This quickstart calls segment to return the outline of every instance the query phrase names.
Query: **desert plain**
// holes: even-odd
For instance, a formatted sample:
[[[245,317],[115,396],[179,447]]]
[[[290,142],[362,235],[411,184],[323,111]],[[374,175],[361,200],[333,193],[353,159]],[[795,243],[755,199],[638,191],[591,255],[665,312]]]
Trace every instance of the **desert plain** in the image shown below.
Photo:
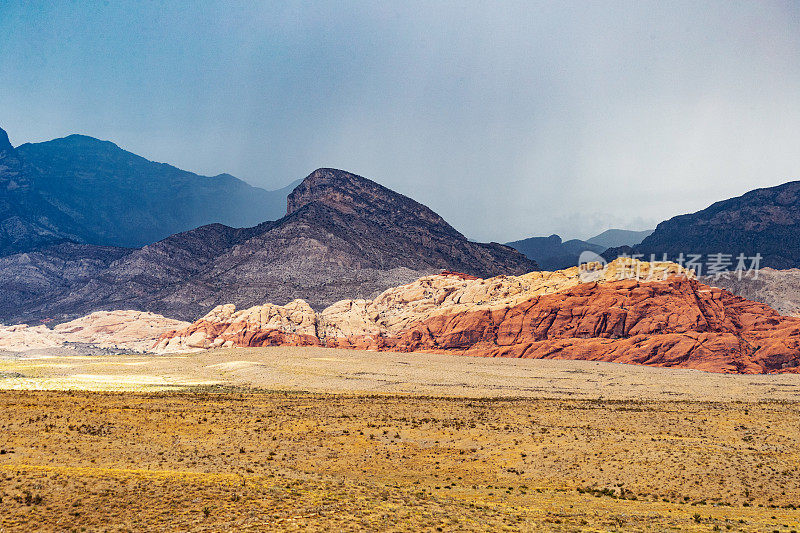
[[[733,375],[582,361],[526,360],[284,347],[213,350],[194,354],[0,357],[0,531],[144,531],[378,530],[401,531],[800,531],[800,375]]]

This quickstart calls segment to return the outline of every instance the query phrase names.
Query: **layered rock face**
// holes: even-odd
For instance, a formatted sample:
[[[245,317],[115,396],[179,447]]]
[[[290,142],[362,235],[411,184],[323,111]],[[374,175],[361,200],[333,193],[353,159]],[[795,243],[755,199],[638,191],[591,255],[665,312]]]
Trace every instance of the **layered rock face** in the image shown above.
[[[738,297],[725,290],[704,285],[676,264],[618,259],[602,269],[597,263],[586,269],[573,268],[561,271],[472,280],[453,274],[423,277],[412,283],[386,291],[373,300],[343,300],[316,314],[299,300],[283,307],[267,305],[236,312],[229,306],[221,306],[187,328],[163,335],[155,351],[176,351],[218,346],[316,345],[394,351],[446,352],[466,355],[594,360],[721,372],[755,373],[797,370],[800,359],[800,319],[782,316],[768,306]]]
[[[398,335],[387,339],[374,339],[378,349],[447,351],[471,355],[590,360],[697,369],[718,372],[758,373],[796,369],[800,357],[800,320],[781,316],[766,306],[737,297],[721,289],[710,288],[694,280],[671,278],[666,281],[644,283],[628,280],[602,285],[585,284],[563,292],[547,295],[506,309],[474,311],[435,317],[413,324]]]
[[[576,267],[557,272],[535,271],[519,276],[500,276],[488,279],[452,272],[422,277],[411,283],[386,290],[373,300],[360,299],[340,300],[317,314],[300,299],[283,306],[265,304],[238,311],[231,304],[218,306],[188,328],[165,335],[158,344],[157,351],[179,351],[214,347],[275,345],[275,337],[253,340],[266,331],[280,332],[290,335],[281,341],[292,344],[351,343],[358,339],[389,333],[398,334],[411,324],[436,315],[454,314],[477,309],[500,309],[507,308],[534,297],[574,287],[587,282],[603,283],[620,278],[639,277],[665,278],[671,275],[693,275],[670,263],[655,264],[618,260],[603,269],[598,266],[581,270]]]
[[[467,279],[457,274],[424,277],[410,284],[387,290],[372,301],[358,300],[346,300],[338,302],[322,311],[318,319],[318,335],[325,340],[379,333],[397,335],[410,328],[413,323],[420,323],[437,316],[454,316],[469,312],[503,310],[546,295],[565,291],[587,283],[603,285],[617,280],[635,278],[655,280],[677,275],[690,276],[694,274],[672,263],[647,263],[635,261],[618,260],[603,268],[597,263],[583,268],[574,267],[559,271],[538,271],[519,276],[502,276],[486,279]]]
[[[51,315],[42,315],[40,305],[41,301],[72,301],[75,297],[75,293],[90,284],[112,264],[129,254],[131,250],[112,247],[102,247],[65,242],[39,251],[0,257],[0,322],[15,323],[45,322]],[[75,314],[84,315],[93,310],[89,308]]]
[[[100,311],[50,329],[43,325],[33,327],[26,325],[0,326],[0,351],[21,352],[61,347],[70,344],[80,344],[95,348],[128,352],[147,352],[165,332],[187,327],[189,323],[164,317],[156,314],[129,310],[127,311]]]

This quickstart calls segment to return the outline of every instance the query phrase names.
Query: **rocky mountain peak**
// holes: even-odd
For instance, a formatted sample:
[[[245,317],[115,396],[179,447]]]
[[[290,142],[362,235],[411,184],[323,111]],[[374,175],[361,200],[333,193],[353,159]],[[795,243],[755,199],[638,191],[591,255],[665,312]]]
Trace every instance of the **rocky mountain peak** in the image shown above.
[[[112,142],[81,134],[71,134],[64,137],[51,140],[47,142],[54,146],[59,146],[75,148],[90,148],[111,150],[116,149],[122,150],[119,146]]]
[[[310,204],[319,203],[345,214],[354,214],[375,220],[400,226],[424,224],[437,226],[449,233],[461,235],[429,208],[403,195],[393,191],[371,180],[346,171],[329,168],[321,168],[314,171],[301,182],[287,197],[287,216]]]

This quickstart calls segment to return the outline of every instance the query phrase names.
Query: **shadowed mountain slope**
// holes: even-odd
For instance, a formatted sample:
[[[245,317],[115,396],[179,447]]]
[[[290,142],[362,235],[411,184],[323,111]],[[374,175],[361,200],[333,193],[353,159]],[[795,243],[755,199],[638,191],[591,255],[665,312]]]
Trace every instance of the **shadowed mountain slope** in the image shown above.
[[[61,321],[99,310],[132,309],[155,312],[175,318],[194,319],[221,303],[250,306],[268,301],[284,302],[301,297],[318,309],[349,295],[368,297],[383,290],[441,270],[455,270],[482,277],[504,274],[519,274],[538,269],[536,264],[511,248],[496,243],[486,244],[470,242],[427,207],[360,176],[334,169],[319,169],[306,178],[288,197],[286,217],[243,230],[216,224],[184,232],[125,254],[85,282],[71,283],[55,297],[41,292],[19,306],[0,307],[0,322],[55,320]],[[9,258],[12,272],[20,258]]]
[[[69,215],[48,201],[36,188],[38,174],[32,166],[24,161],[10,143],[6,132],[0,129],[0,256],[16,253],[71,240],[79,240],[79,227]]]
[[[296,183],[278,191],[268,191],[255,187],[227,174],[210,177],[197,175],[163,163],[156,163],[122,149],[113,143],[82,135],[75,135],[40,143],[28,143],[13,149],[5,132],[0,129],[0,255],[35,250],[40,247],[69,240],[78,243],[128,247],[138,247],[155,242],[172,234],[210,223],[219,223],[239,227],[252,226],[265,220],[273,220],[282,216],[286,197]]]
[[[738,197],[718,202],[703,210],[690,214],[681,215],[660,223],[652,234],[631,249],[625,247],[608,251],[603,255],[612,258],[622,253],[644,254],[645,259],[654,253],[659,260],[665,253],[669,259],[674,260],[682,254],[701,254],[705,257],[709,254],[731,254],[734,258],[740,254],[751,257],[761,253],[762,259],[760,265],[779,269],[800,267],[800,181],[794,181],[776,187],[757,189]]]

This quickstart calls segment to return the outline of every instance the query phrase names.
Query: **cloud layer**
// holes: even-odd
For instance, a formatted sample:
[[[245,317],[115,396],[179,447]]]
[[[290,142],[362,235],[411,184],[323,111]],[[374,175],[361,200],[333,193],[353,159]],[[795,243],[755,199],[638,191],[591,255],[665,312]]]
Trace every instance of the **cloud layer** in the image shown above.
[[[770,186],[800,177],[800,9],[793,3],[744,2],[464,3],[347,3],[276,3],[255,8],[243,3],[172,3],[166,9],[153,2],[3,3],[0,7],[0,70],[4,84],[0,121],[15,144],[79,132],[111,140],[136,153],[204,174],[230,173],[266,188],[280,187],[322,165],[343,168],[371,178],[427,204],[471,238],[503,241],[556,232],[567,238],[588,237],[610,227],[647,228],[661,220],[761,186]]]

